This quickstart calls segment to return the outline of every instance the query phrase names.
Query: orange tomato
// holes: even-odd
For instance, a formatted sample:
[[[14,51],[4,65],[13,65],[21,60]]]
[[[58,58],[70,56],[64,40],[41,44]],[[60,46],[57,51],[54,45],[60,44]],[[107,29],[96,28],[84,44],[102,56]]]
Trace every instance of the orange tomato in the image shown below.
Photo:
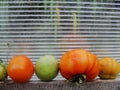
[[[96,55],[95,55],[90,52],[83,49],[74,49],[76,50],[72,50],[65,53],[62,57],[60,61],[60,71],[63,77],[69,80],[69,79],[73,78],[77,76],[78,77],[82,75],[85,75],[88,82],[89,81],[90,81],[94,79],[98,76],[99,72],[99,63],[97,58]],[[76,79],[78,79],[77,77]]]
[[[26,56],[24,55],[17,55],[13,57],[10,61],[8,65],[7,71],[9,76],[11,77],[13,81],[20,83],[24,83],[28,81],[29,81],[29,80],[32,76],[34,72],[34,66],[30,59]]]
[[[115,59],[110,57],[104,57],[99,60],[100,66],[100,70],[99,77],[102,79],[113,79],[117,78],[117,77],[120,72],[120,66],[119,62]]]

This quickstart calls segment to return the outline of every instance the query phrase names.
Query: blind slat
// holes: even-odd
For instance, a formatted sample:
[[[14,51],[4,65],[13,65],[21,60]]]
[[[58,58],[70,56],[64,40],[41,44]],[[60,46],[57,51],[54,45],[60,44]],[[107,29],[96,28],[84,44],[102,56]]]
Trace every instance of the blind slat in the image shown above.
[[[46,2],[43,0],[4,0],[0,1],[0,43],[0,58],[7,62],[13,56],[17,54],[24,54],[31,58],[32,62],[35,64],[37,59],[41,56],[46,54],[50,54],[55,55],[59,63],[59,61],[63,53],[70,50],[74,49],[81,48],[88,50],[95,54],[100,58],[108,56],[112,57],[116,59],[120,62],[120,7],[120,2],[115,0],[61,0],[54,0],[52,3],[50,0],[46,0]],[[62,79],[60,72],[56,79]],[[34,75],[32,79],[39,79]]]

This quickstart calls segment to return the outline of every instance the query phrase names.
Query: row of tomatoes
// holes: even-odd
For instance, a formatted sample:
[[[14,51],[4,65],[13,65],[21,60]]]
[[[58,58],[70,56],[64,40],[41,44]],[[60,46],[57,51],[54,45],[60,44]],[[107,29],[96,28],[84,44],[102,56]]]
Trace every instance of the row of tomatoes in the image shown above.
[[[0,78],[1,80],[5,80],[5,76],[6,78],[8,74],[13,81],[20,83],[24,83],[30,80],[34,73],[34,71],[36,75],[40,80],[45,81],[50,81],[56,77],[59,71],[64,78],[72,82],[74,82],[78,84],[83,82],[85,81],[89,81],[93,80],[98,76],[101,78],[109,79],[113,79],[117,77],[117,76],[120,71],[120,66],[116,59],[110,58],[103,58],[100,60],[98,60],[97,56],[94,54],[86,50],[82,49],[76,49],[74,50],[68,51],[64,54],[62,56],[60,60],[60,63],[58,64],[57,60],[54,56],[50,55],[46,55],[39,58],[34,66],[31,60],[27,56],[23,55],[17,55],[15,56],[9,61],[7,66],[1,62],[0,61],[0,66],[4,68],[3,73],[1,69],[0,72]]]

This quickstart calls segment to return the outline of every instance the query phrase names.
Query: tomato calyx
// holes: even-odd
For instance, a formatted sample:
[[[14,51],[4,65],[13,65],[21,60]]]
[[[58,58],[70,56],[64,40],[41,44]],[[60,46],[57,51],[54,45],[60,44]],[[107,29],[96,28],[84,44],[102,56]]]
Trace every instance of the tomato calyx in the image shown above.
[[[85,74],[81,74],[83,75],[77,75],[73,77],[68,80],[70,82],[77,83],[75,84],[79,86],[81,83],[87,82],[86,81],[87,79]]]

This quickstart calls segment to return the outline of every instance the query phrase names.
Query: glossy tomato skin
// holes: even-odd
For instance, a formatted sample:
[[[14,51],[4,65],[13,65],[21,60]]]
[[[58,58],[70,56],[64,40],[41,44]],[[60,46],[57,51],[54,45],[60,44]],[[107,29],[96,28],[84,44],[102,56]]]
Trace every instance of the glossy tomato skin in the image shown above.
[[[28,81],[29,81],[32,76],[34,72],[34,66],[31,61],[27,56],[23,55],[17,55],[13,57],[10,61],[8,65],[7,71],[9,76],[11,77],[13,81],[20,83],[24,83]]]
[[[83,49],[74,49],[76,50],[72,50],[65,53],[62,57],[60,61],[60,71],[63,77],[67,79],[69,79],[77,75],[82,75],[82,74],[86,75],[88,81],[93,80],[97,75],[98,77],[99,71],[99,65],[98,60],[96,56],[96,55],[93,54]]]

